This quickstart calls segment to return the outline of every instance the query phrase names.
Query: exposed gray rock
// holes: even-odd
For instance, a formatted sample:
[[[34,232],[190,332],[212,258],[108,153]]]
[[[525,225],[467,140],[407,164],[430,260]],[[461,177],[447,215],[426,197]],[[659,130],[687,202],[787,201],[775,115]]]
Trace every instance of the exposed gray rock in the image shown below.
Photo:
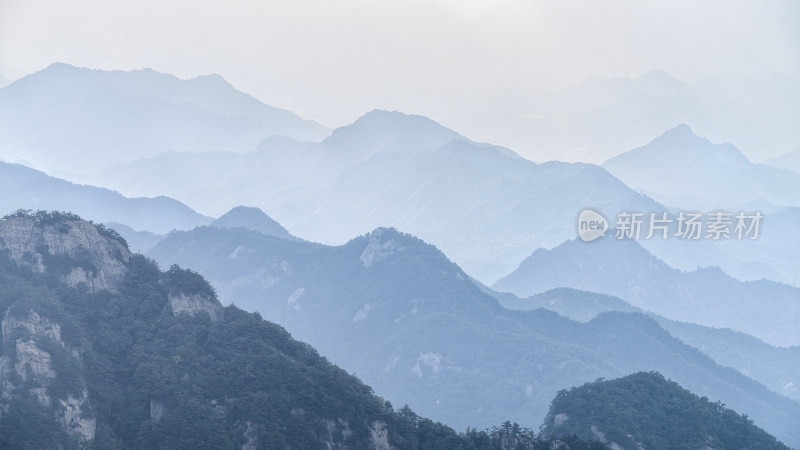
[[[57,376],[51,365],[51,355],[39,348],[33,340],[28,340],[18,339],[16,342],[16,350],[17,360],[15,366],[16,371],[23,381],[28,381],[28,375],[30,374],[35,382],[43,386],[47,386]]]
[[[124,278],[127,263],[131,256],[130,251],[120,242],[102,235],[94,225],[86,221],[78,220],[63,220],[52,223],[42,223],[28,217],[15,217],[0,221],[0,249],[10,250],[10,255],[18,264],[25,265],[37,272],[45,272],[44,256],[39,250],[45,247],[50,254],[68,256],[85,264],[90,267],[77,267],[63,277],[65,283],[73,287],[84,282],[93,293],[102,290],[115,291]]]
[[[9,408],[8,400],[10,400],[14,387],[10,380],[10,376],[12,368],[11,359],[7,356],[0,356],[0,415],[8,412]]]
[[[42,317],[33,309],[29,309],[26,314],[20,315],[13,315],[10,308],[6,312],[0,325],[2,329],[2,337],[4,341],[9,341],[16,332],[22,331],[28,336],[40,336],[59,343],[63,346],[64,344],[61,338],[61,326],[52,322],[46,318]]]
[[[370,442],[372,450],[392,450],[392,447],[389,442],[388,437],[388,428],[385,423],[376,421],[371,424],[370,431]]]
[[[36,343],[46,339],[66,347],[61,337],[61,326],[31,309],[15,313],[11,307],[5,313],[1,324],[3,341],[8,342],[14,339],[16,356],[13,369],[26,385],[32,385],[28,391],[42,408],[51,408],[56,420],[68,434],[83,442],[94,440],[96,425],[96,420],[87,416],[85,411],[88,401],[88,394],[85,387],[79,396],[67,395],[66,399],[53,399],[48,393],[48,388],[58,375],[53,367],[51,354],[41,349]],[[4,354],[0,359],[0,412],[8,412],[9,407],[7,401],[11,399],[15,388],[10,379],[12,358]],[[79,353],[74,348],[69,354],[76,358]]]
[[[243,434],[246,440],[246,441],[242,446],[242,450],[254,450],[258,449],[258,444],[256,431],[251,422],[247,421],[244,427],[244,432]]]
[[[396,241],[391,239],[385,240],[382,239],[383,229],[378,229],[371,233],[368,244],[363,251],[360,257],[364,268],[368,268],[377,263],[396,253],[402,252],[406,248]]]
[[[88,402],[88,393],[84,390],[78,399],[69,394],[66,400],[59,400],[59,410],[57,413],[57,419],[67,433],[81,441],[90,441],[94,439],[96,430],[96,419],[86,417],[83,408]]]
[[[166,412],[165,406],[164,406],[163,402],[155,400],[150,400],[150,419],[152,423],[156,423],[160,422]]]
[[[212,321],[216,321],[222,319],[222,306],[216,299],[200,294],[171,293],[168,297],[171,309],[174,316],[185,314],[192,316],[202,312],[207,313]]]

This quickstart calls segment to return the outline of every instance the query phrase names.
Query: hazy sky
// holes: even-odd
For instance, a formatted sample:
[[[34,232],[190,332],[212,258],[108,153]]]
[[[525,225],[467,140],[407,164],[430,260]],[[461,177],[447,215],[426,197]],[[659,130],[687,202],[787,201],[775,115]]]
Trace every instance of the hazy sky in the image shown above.
[[[689,0],[653,1],[630,0],[610,1],[487,1],[465,0],[421,1],[311,1],[221,2],[144,0],[128,1],[0,0],[0,75],[18,77],[58,61],[95,68],[128,69],[148,67],[185,78],[214,72],[222,75],[235,86],[272,105],[284,107],[330,126],[339,126],[376,107],[430,115],[446,123],[447,111],[472,107],[489,93],[519,89],[567,87],[590,75],[635,76],[660,68],[686,81],[729,76],[749,76],[775,72],[800,75],[800,3],[796,1]]]

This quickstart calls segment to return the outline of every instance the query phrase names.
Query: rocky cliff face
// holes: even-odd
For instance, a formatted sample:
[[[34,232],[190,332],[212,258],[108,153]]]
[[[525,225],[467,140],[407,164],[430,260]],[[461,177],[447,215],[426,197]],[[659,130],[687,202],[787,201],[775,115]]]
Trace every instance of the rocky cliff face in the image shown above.
[[[103,290],[115,291],[124,278],[127,263],[132,255],[122,239],[117,239],[101,234],[102,229],[89,222],[68,216],[61,220],[51,220],[33,215],[16,215],[0,221],[0,250],[8,250],[12,259],[19,264],[28,266],[35,271],[55,270],[66,284],[74,288],[83,282],[92,293]],[[64,262],[64,257],[69,257],[70,263],[58,265]]]
[[[80,351],[62,338],[62,326],[25,299],[12,300],[9,306],[5,308],[0,325],[1,344],[0,349],[0,416],[9,412],[12,400],[24,391],[42,408],[48,411],[65,433],[80,443],[88,443],[95,438],[96,423],[89,398],[88,389],[81,372]],[[65,213],[20,213],[0,219],[0,251],[4,251],[19,265],[40,273],[53,273],[68,286],[77,287],[82,284],[91,292],[116,291],[124,279],[131,254],[124,242],[113,232]],[[52,389],[62,379],[72,380],[68,389]]]
[[[54,363],[54,352],[60,352],[60,357],[68,359],[79,359],[79,354],[76,349],[72,349],[61,339],[61,326],[33,310],[10,307],[6,310],[0,325],[0,333],[2,337],[2,356],[0,356],[0,416],[9,412],[9,402],[17,390],[27,390],[41,408],[48,410],[66,433],[81,442],[88,442],[95,438],[96,420],[91,415],[86,385],[78,373],[79,386],[72,389],[74,392],[57,395],[52,394],[51,386],[60,374]]]
[[[207,313],[211,321],[219,321],[222,317],[222,306],[216,298],[212,298],[206,295],[200,294],[187,294],[178,292],[176,293],[171,293],[168,297],[170,307],[174,316],[185,314],[185,315],[194,316],[199,313]]]

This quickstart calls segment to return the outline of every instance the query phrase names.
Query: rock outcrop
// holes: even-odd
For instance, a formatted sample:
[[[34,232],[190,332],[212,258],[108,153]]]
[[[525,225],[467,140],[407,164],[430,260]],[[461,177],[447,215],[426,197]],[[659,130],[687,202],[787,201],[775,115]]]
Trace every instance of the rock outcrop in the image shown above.
[[[186,294],[178,292],[179,293],[171,293],[168,297],[171,309],[174,316],[178,316],[184,314],[194,316],[199,313],[207,313],[211,321],[221,320],[223,311],[222,306],[217,299],[201,294]]]
[[[53,355],[41,347],[47,344],[56,345],[56,351],[63,351],[66,358],[77,358],[78,352],[74,349],[70,351],[61,336],[61,326],[32,309],[15,309],[13,306],[7,309],[0,324],[0,333],[2,337],[3,349],[9,350],[7,354],[0,355],[0,415],[8,411],[11,398],[21,390],[25,390],[43,408],[49,409],[67,434],[75,438],[80,442],[87,442],[94,439],[96,427],[96,419],[90,417],[87,410],[89,405],[88,394],[85,383],[81,382],[80,389],[74,394],[67,394],[62,398],[52,398],[49,388],[59,375],[53,362]],[[17,375],[18,385],[14,384],[13,375]]]
[[[404,251],[405,247],[400,243],[390,237],[387,238],[384,234],[391,236],[398,233],[394,230],[389,230],[387,234],[385,229],[375,229],[368,237],[369,240],[367,245],[360,256],[360,259],[364,268],[368,268],[394,254]]]
[[[66,284],[72,287],[84,283],[91,292],[104,290],[115,291],[124,278],[127,263],[132,255],[123,241],[103,234],[102,229],[91,223],[70,215],[64,214],[61,220],[43,220],[37,215],[16,214],[0,221],[0,250],[8,250],[11,258],[19,264],[27,266],[39,273],[54,269]]]

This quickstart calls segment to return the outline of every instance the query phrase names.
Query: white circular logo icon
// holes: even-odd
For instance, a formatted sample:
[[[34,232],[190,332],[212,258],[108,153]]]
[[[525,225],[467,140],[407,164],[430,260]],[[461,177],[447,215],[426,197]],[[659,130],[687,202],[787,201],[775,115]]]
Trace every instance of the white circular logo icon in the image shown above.
[[[589,209],[585,209],[580,212],[577,225],[578,229],[578,235],[582,241],[588,242],[603,237],[608,228],[608,221],[599,213]]]

